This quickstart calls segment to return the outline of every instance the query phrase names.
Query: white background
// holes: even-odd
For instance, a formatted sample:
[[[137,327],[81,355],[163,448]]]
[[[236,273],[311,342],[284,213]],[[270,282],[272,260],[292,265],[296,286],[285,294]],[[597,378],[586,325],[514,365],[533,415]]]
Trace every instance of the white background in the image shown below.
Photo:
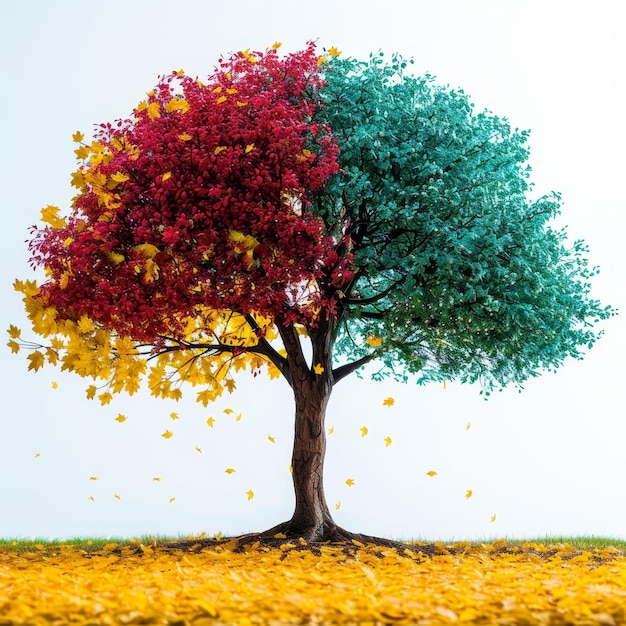
[[[155,83],[158,74],[181,68],[202,78],[210,73],[220,54],[247,48],[264,49],[279,39],[286,51],[302,48],[310,38],[361,58],[378,49],[414,57],[416,73],[428,72],[470,94],[477,106],[509,118],[513,126],[531,130],[531,160],[537,192],[562,191],[564,204],[562,221],[574,238],[585,238],[591,246],[591,260],[603,267],[594,287],[596,297],[625,311],[624,249],[624,36],[620,2],[601,1],[327,1],[110,0],[106,2],[18,0],[3,3],[0,37],[1,96],[0,101],[0,208],[2,219],[0,255],[0,329],[16,324],[31,336],[12,280],[31,277],[24,239],[47,203],[67,207],[72,194],[68,179],[75,166],[71,134],[78,129],[90,135],[93,124],[125,117]],[[622,316],[605,323],[605,336],[583,362],[571,361],[558,371],[535,380],[521,394],[509,389],[485,403],[476,387],[396,385],[349,378],[338,384],[330,405],[326,490],[337,522],[352,530],[406,539],[464,539],[579,534],[626,536],[625,381],[626,319]],[[236,533],[263,529],[290,517],[293,501],[289,471],[293,405],[285,381],[241,378],[237,392],[205,409],[194,402],[194,390],[178,405],[141,396],[117,398],[107,408],[84,398],[89,382],[48,367],[37,374],[27,371],[26,359],[1,346],[0,487],[0,537],[138,536],[145,534]],[[393,408],[381,405],[388,395],[397,399]],[[167,441],[160,436],[167,428],[176,434]],[[213,430],[205,424],[210,415],[217,419]],[[121,424],[113,419],[121,412],[129,417]]]

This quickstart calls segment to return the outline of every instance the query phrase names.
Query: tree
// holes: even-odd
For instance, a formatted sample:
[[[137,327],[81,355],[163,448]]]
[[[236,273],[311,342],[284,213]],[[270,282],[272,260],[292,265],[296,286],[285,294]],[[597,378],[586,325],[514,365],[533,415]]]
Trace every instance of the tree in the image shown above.
[[[280,57],[276,46],[265,52],[241,52],[223,59],[205,84],[178,71],[163,77],[128,119],[100,125],[91,144],[76,132],[78,167],[71,180],[78,193],[66,218],[56,206],[42,209],[43,227],[33,227],[30,245],[33,266],[46,269],[45,282],[16,281],[35,331],[49,341],[46,345],[30,344],[29,369],[37,370],[47,361],[103,384],[88,387],[88,396],[108,404],[113,393],[137,391],[144,376],[153,396],[179,399],[183,381],[201,387],[196,399],[204,404],[235,388],[234,374],[242,368],[284,377],[294,392],[295,430],[292,467],[296,501],[293,518],[267,532],[318,540],[350,536],[334,523],[324,496],[325,412],[334,384],[373,360],[379,364],[373,378],[415,376],[418,383],[455,379],[480,383],[484,391],[525,380],[572,357],[579,359],[599,336],[592,324],[615,313],[589,296],[591,275],[582,240],[568,244],[565,231],[552,229],[548,222],[560,212],[558,194],[531,199],[526,132],[511,129],[507,121],[487,112],[475,113],[466,94],[405,73],[409,64],[400,57],[371,56],[366,62],[340,57],[336,48],[319,57],[312,42],[303,51]],[[20,330],[11,326],[9,347],[20,349]]]

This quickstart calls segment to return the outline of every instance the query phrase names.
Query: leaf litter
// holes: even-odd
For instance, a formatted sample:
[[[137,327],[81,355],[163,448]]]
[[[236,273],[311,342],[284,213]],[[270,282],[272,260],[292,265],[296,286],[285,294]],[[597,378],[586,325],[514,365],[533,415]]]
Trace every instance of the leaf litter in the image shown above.
[[[310,544],[281,538],[270,545],[256,541],[247,545],[235,540],[189,541],[185,549],[132,541],[127,544],[110,543],[94,551],[68,545],[49,547],[37,545],[22,553],[6,548],[0,551],[0,625],[99,624],[164,624],[183,626],[242,624],[416,624],[424,626],[455,623],[490,624],[552,624],[616,625],[626,622],[626,556],[615,548],[580,550],[563,543],[549,546],[533,543],[514,545],[501,540],[490,544],[406,544],[406,549],[356,542],[340,545]]]

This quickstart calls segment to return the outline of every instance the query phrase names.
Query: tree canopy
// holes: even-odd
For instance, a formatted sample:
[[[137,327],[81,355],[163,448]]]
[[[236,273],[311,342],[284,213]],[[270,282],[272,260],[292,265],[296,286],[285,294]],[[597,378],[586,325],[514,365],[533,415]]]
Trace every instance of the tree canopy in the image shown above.
[[[78,168],[70,179],[77,192],[68,215],[51,205],[42,210],[43,227],[32,227],[32,265],[46,269],[45,282],[16,281],[35,331],[49,340],[46,345],[30,344],[29,368],[37,370],[46,360],[94,380],[87,393],[109,403],[112,392],[136,392],[144,375],[153,395],[179,399],[183,382],[202,387],[196,398],[205,404],[235,387],[234,372],[244,368],[284,376],[295,392],[297,474],[313,472],[307,454],[323,459],[324,443],[301,443],[314,432],[323,434],[324,410],[333,384],[372,360],[380,364],[373,377],[416,375],[418,381],[460,379],[489,387],[516,383],[562,364],[567,357],[580,358],[599,336],[593,324],[615,313],[592,298],[586,246],[549,225],[560,209],[558,193],[533,198],[526,132],[511,128],[508,121],[486,111],[476,112],[466,93],[408,73],[411,62],[397,56],[371,55],[367,61],[341,57],[334,47],[321,56],[312,42],[302,51],[280,57],[276,46],[264,52],[240,52],[224,58],[205,82],[176,71],[164,76],[127,119],[99,125],[91,142],[76,132]],[[301,493],[317,492],[307,506],[326,511],[321,482],[313,490],[301,485]],[[20,348],[20,330],[11,326],[11,350]],[[301,343],[307,335],[312,349],[308,361]]]

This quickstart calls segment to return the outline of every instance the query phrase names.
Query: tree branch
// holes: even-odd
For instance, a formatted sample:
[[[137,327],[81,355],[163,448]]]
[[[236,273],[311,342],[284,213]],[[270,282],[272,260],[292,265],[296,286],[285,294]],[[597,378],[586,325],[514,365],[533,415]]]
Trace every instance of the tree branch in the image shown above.
[[[364,365],[376,358],[377,354],[373,353],[360,358],[355,361],[341,366],[333,370],[333,379],[335,384],[340,380],[344,378]]]

